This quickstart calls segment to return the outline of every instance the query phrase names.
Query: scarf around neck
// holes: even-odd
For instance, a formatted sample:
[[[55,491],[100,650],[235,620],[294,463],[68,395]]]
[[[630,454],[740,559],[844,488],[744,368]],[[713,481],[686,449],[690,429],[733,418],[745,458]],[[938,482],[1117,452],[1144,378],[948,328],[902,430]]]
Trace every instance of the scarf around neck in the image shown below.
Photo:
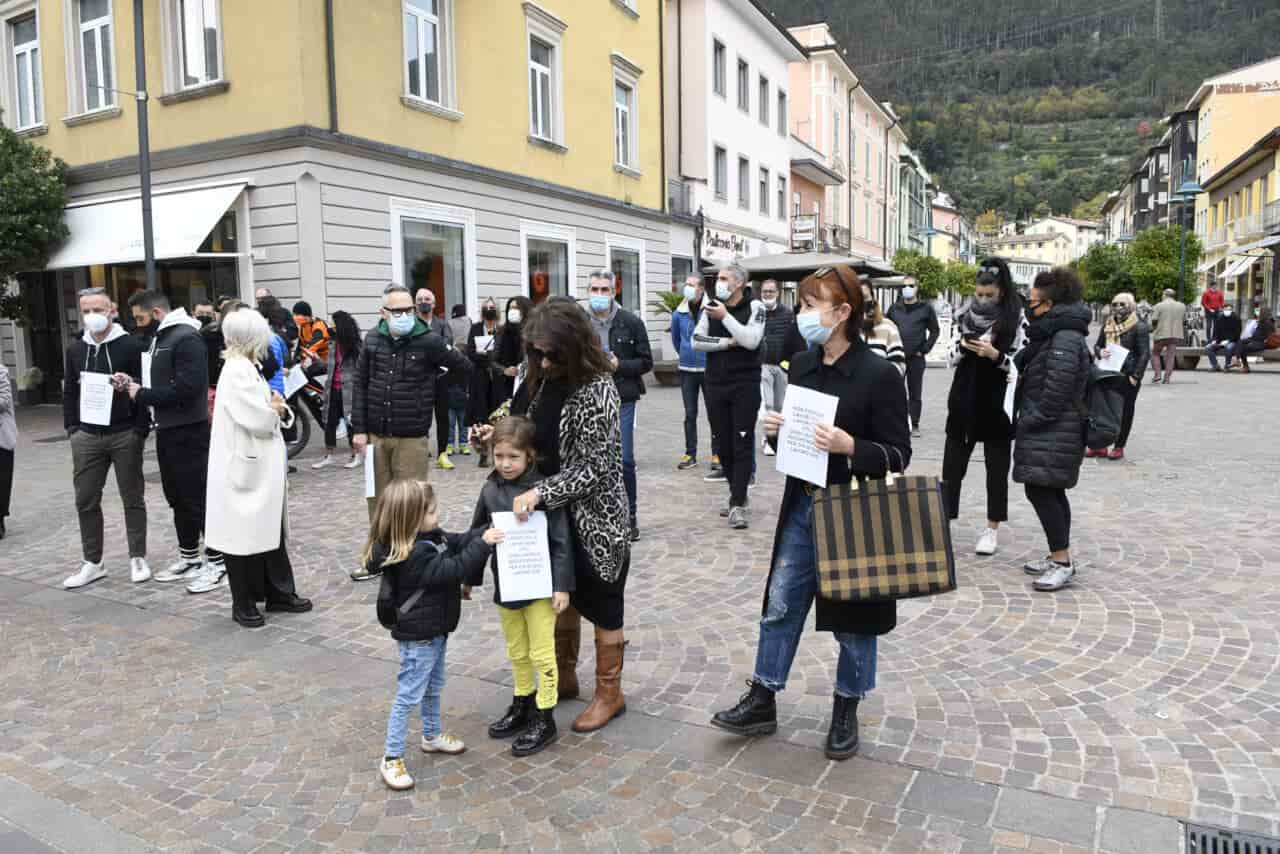
[[[1122,336],[1136,327],[1138,320],[1136,312],[1130,311],[1123,321],[1117,322],[1115,317],[1109,317],[1104,327],[1107,344],[1119,344]]]
[[[992,306],[990,312],[979,312],[976,308],[976,304],[972,304],[958,316],[959,328],[962,335],[967,336],[983,335],[991,331],[1000,314],[999,305]]]

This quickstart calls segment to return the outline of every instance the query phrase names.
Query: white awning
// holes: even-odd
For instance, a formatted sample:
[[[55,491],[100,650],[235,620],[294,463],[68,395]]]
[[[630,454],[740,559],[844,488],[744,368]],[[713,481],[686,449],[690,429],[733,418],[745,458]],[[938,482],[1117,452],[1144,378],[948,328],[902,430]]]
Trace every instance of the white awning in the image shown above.
[[[1196,267],[1195,272],[1198,274],[1206,272],[1211,268],[1215,266],[1218,262],[1217,260],[1213,260],[1209,261],[1205,261]]]
[[[1255,242],[1240,246],[1232,250],[1228,255],[1235,256],[1242,255],[1255,250],[1271,247],[1280,244],[1280,235],[1274,235]]]
[[[129,196],[67,205],[64,221],[70,232],[69,240],[48,260],[47,269],[60,269],[102,264],[143,261],[142,214],[140,193]],[[217,223],[246,187],[244,182],[216,186],[156,191],[151,199],[155,255],[157,259],[188,257],[195,253]]]
[[[1222,275],[1223,279],[1231,279],[1247,271],[1255,263],[1261,259],[1255,256],[1246,256],[1235,261],[1229,265]]]

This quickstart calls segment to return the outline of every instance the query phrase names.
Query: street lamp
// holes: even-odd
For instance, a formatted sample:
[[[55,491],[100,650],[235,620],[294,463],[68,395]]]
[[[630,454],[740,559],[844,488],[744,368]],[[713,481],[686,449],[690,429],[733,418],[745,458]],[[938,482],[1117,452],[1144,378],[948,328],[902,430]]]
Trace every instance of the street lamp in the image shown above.
[[[1194,202],[1196,196],[1205,191],[1193,177],[1187,177],[1175,193],[1173,198],[1180,203],[1179,225],[1181,229],[1179,281],[1179,302],[1185,302],[1185,260],[1187,235],[1188,229],[1185,222],[1186,204]],[[1186,170],[1184,165],[1184,175]]]

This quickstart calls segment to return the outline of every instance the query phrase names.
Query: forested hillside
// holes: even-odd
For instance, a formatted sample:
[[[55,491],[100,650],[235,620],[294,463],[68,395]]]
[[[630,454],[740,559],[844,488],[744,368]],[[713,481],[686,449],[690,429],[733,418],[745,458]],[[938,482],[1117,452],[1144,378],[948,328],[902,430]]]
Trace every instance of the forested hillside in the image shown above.
[[[786,26],[824,21],[830,24],[854,68],[878,99],[891,101],[902,116],[911,141],[939,183],[971,216],[992,207],[1008,218],[1048,212],[1094,215],[1104,193],[1116,188],[1145,149],[1160,140],[1160,118],[1183,106],[1203,78],[1280,54],[1280,0],[857,0],[762,0]]]

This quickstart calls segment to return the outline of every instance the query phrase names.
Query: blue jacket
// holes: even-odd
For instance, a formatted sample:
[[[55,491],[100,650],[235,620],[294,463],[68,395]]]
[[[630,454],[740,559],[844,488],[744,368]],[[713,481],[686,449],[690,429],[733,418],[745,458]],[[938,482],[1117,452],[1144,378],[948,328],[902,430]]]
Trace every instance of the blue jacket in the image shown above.
[[[687,300],[680,304],[672,313],[670,331],[672,344],[679,351],[679,370],[705,372],[706,360],[706,352],[694,350],[692,343],[692,336],[698,317],[692,313]]]
[[[285,387],[284,380],[286,371],[284,367],[287,359],[288,349],[286,344],[282,337],[272,332],[270,350],[279,368],[273,376],[266,378],[270,388],[279,393],[283,398]]]

